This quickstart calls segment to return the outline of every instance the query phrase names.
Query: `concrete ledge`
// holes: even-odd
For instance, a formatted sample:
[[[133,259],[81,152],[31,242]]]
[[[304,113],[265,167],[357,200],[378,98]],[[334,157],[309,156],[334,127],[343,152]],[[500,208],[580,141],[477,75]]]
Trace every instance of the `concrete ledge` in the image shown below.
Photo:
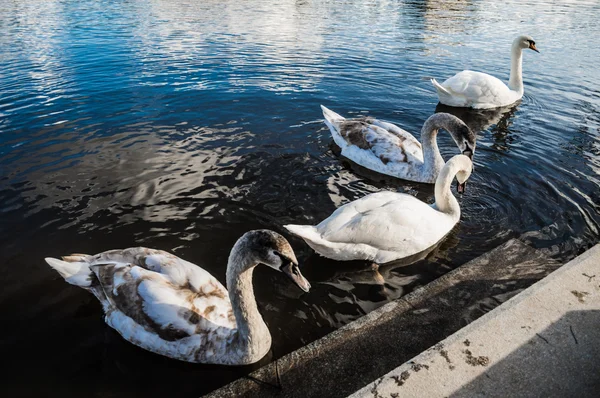
[[[597,245],[549,276],[451,336],[353,394],[352,398],[363,397],[490,397],[522,396],[559,397],[571,396],[584,397],[598,397],[600,389],[600,245]]]
[[[399,299],[384,306],[324,337],[283,357],[251,374],[249,378],[242,378],[208,395],[212,397],[232,396],[241,397],[335,397],[346,396],[391,370],[450,335],[559,267],[558,263],[519,241],[514,239],[443,276],[435,281]],[[264,383],[276,384],[278,372],[281,380],[281,390]]]

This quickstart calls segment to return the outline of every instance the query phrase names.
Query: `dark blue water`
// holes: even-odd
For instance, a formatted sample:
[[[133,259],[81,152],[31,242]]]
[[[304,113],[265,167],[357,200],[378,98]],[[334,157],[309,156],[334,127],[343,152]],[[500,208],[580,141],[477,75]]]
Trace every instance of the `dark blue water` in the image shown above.
[[[444,79],[465,68],[487,72],[507,81],[511,40],[520,33],[533,36],[542,54],[527,52],[524,57],[525,98],[517,106],[494,112],[454,111],[478,131],[475,171],[461,200],[462,222],[428,258],[415,264],[356,272],[347,265],[319,259],[302,241],[289,237],[314,290],[304,295],[279,274],[267,269],[256,270],[255,283],[259,305],[273,336],[273,351],[263,364],[309,342],[422,285],[511,238],[520,238],[564,262],[600,240],[600,53],[595,39],[600,35],[598,2],[530,1],[247,1],[4,1],[0,3],[0,308],[0,353],[11,369],[3,373],[0,388],[11,396],[49,395],[86,396],[198,396],[248,372],[254,367],[226,368],[186,364],[149,354],[125,342],[103,322],[100,306],[89,293],[68,285],[44,263],[43,257],[140,245],[168,250],[207,269],[224,283],[226,259],[235,240],[248,229],[268,228],[282,232],[285,223],[317,223],[342,204],[381,189],[399,190],[432,202],[434,187],[376,175],[339,158],[320,114],[320,103],[346,116],[368,114],[400,124],[418,137],[423,120],[441,108],[428,78]],[[457,151],[449,136],[440,133],[439,144],[446,159]]]

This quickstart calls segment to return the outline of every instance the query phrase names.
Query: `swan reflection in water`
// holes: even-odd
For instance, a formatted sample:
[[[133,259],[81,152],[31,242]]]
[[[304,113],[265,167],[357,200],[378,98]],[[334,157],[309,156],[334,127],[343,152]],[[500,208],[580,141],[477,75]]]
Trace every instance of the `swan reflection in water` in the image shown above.
[[[460,242],[452,230],[446,238],[429,248],[421,252],[405,258],[382,264],[366,261],[338,261],[325,258],[314,252],[302,262],[302,271],[304,275],[316,284],[322,284],[339,289],[339,293],[344,292],[345,298],[337,296],[336,300],[343,301],[352,301],[367,313],[390,301],[401,297],[429,281],[423,279],[425,273],[429,274],[434,273],[441,275],[448,271],[447,267],[440,264],[440,260],[447,257],[447,253]]]
[[[487,129],[493,125],[497,125],[498,131],[507,131],[511,123],[510,120],[514,115],[521,101],[508,106],[490,109],[482,109],[462,108],[452,107],[438,103],[435,109],[435,113],[449,113],[459,118],[476,134]]]

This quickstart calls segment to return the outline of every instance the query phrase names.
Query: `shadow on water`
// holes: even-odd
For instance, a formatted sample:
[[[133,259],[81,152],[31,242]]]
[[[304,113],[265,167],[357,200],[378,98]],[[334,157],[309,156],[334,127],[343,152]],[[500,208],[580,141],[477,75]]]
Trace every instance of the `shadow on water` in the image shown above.
[[[486,130],[492,125],[496,125],[496,128],[501,131],[507,131],[510,124],[510,120],[518,110],[520,101],[515,104],[510,106],[491,109],[483,109],[461,108],[453,107],[438,103],[435,109],[435,113],[439,113],[442,112],[451,114],[461,119],[473,132],[477,134]]]
[[[329,282],[339,280],[343,275],[356,283],[368,283],[383,284],[386,280],[390,280],[390,273],[397,269],[409,266],[439,254],[440,248],[447,250],[450,242],[442,240],[433,246],[423,251],[401,259],[382,264],[369,261],[356,260],[350,261],[337,261],[326,258],[314,253],[307,258],[303,264],[303,271],[310,280],[317,282]]]
[[[341,155],[341,149],[333,140],[330,144],[330,149],[340,163],[346,170],[351,171],[351,176],[347,176],[356,180],[356,176],[368,181],[369,184],[381,189],[396,190],[394,191],[410,193],[420,198],[433,195],[434,189],[434,185],[405,180],[390,176],[364,167]]]
[[[303,262],[303,272],[308,279],[315,282],[344,290],[350,290],[361,302],[361,306],[366,313],[389,301],[399,298],[425,283],[419,275],[438,272],[446,273],[437,260],[458,243],[457,239],[452,237],[452,231],[448,238],[425,250],[405,258],[382,264],[366,261],[337,261],[326,258],[314,253]]]

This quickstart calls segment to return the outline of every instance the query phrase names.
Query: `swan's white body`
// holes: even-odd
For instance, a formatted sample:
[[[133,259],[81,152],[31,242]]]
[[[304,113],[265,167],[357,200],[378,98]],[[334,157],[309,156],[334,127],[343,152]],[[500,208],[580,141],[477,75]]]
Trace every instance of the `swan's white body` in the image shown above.
[[[120,250],[113,250],[94,255],[76,254],[59,259],[47,258],[48,264],[62,275],[67,282],[92,292],[102,304],[105,314],[105,321],[128,341],[149,351],[172,358],[190,362],[231,365],[255,363],[267,353],[271,345],[271,336],[256,307],[252,285],[252,272],[257,260],[244,251],[248,233],[237,242],[230,256],[227,275],[229,293],[219,281],[202,268],[164,251],[139,247]],[[276,235],[282,239],[280,251],[295,261],[293,252],[283,237]]]
[[[374,193],[340,207],[326,219],[316,226],[296,225],[285,225],[289,231],[305,240],[308,245],[321,255],[336,260],[368,260],[380,263],[384,263],[419,253],[434,245],[450,232],[460,217],[460,206],[450,191],[450,185],[455,175],[462,184],[471,174],[472,164],[468,156],[456,155],[442,169],[435,186],[435,205],[429,205],[407,194],[390,192]]]
[[[424,123],[421,134],[422,144],[410,133],[391,123],[369,117],[356,119],[347,119],[325,107],[321,105],[326,124],[329,128],[335,143],[341,148],[341,154],[359,165],[380,173],[398,178],[425,183],[434,183],[445,162],[440,154],[436,140],[439,127],[448,130],[461,150],[469,150],[472,156],[475,146],[475,136],[461,120],[452,115],[445,113],[434,114]]]
[[[512,104],[521,99],[524,93],[522,74],[522,49],[530,48],[536,51],[535,43],[530,36],[520,36],[513,41],[511,52],[511,70],[508,86],[500,80],[488,74],[466,70],[458,73],[440,84],[435,79],[431,80],[438,93],[439,100],[442,104],[455,107],[469,107],[477,109],[485,109],[506,106]]]

